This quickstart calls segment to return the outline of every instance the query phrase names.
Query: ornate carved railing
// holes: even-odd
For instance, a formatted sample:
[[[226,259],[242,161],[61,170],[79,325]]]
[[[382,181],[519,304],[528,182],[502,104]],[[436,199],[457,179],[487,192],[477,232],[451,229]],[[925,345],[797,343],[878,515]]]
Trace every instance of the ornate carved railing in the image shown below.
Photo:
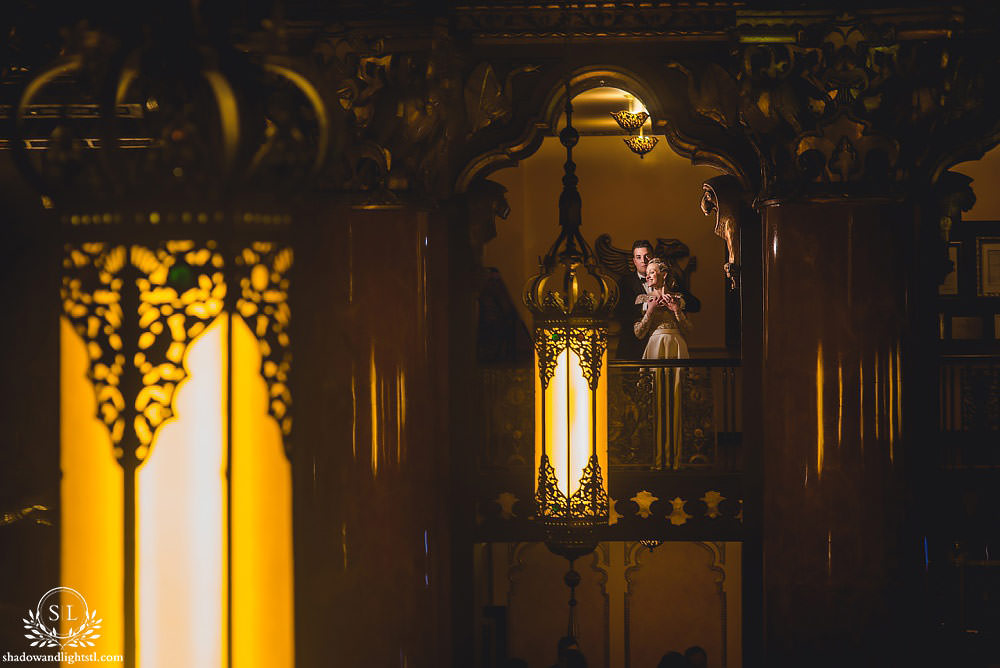
[[[612,501],[612,523],[603,533],[602,540],[634,540],[642,538],[689,540],[739,540],[742,535],[742,450],[741,371],[739,359],[613,361],[609,363],[608,403],[609,491]],[[544,537],[531,519],[533,515],[534,402],[532,369],[526,365],[481,368],[483,417],[478,452],[477,511],[478,536],[483,540],[530,540]]]
[[[742,421],[737,394],[739,385],[739,359],[703,359],[699,360],[651,360],[640,362],[612,361],[609,366],[609,459],[612,466],[646,469],[732,472],[739,471]]]

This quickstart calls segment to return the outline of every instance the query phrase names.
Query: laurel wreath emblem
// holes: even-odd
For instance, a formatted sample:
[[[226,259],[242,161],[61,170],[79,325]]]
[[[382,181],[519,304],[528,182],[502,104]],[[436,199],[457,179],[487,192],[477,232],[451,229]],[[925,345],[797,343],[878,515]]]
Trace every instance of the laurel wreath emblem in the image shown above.
[[[87,617],[79,627],[75,629],[71,627],[65,634],[59,634],[56,628],[46,626],[38,615],[32,610],[28,610],[28,618],[22,618],[26,632],[25,637],[31,641],[30,646],[43,648],[60,647],[94,647],[95,643],[92,641],[101,637],[97,633],[103,620],[96,617],[96,610],[91,610]]]

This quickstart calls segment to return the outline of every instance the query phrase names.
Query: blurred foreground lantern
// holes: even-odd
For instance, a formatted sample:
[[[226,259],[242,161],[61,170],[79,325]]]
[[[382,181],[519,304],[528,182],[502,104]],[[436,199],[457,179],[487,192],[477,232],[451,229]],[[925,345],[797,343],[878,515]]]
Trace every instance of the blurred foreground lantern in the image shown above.
[[[559,138],[568,153],[559,206],[560,234],[541,262],[539,273],[528,281],[523,299],[534,316],[535,366],[536,502],[538,519],[545,527],[549,549],[571,561],[592,551],[596,545],[595,528],[608,523],[607,462],[607,356],[608,322],[617,299],[617,284],[598,267],[595,256],[579,230],[581,223],[581,204],[571,151],[580,137],[572,125],[572,107],[567,89],[566,113],[567,123]]]
[[[288,188],[320,168],[327,147],[327,104],[309,78],[283,58],[249,57],[197,33],[194,22],[166,11],[147,27],[124,36],[84,29],[75,35],[61,60],[28,81],[18,107],[15,153],[20,169],[59,217],[62,247],[61,420],[61,575],[105,618],[98,653],[124,655],[124,666],[293,666],[290,431],[292,426],[291,393],[290,285],[293,256]]]

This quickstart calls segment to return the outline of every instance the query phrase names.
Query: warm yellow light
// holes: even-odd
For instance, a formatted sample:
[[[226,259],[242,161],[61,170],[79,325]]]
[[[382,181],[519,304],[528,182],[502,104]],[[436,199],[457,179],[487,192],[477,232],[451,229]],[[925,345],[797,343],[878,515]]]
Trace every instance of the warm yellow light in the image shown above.
[[[226,603],[225,418],[225,349],[226,317],[218,317],[189,347],[184,362],[190,376],[175,393],[175,419],[162,425],[149,456],[137,472],[137,643],[138,665],[143,668],[212,667],[223,665],[226,654]]]
[[[822,355],[823,355],[822,343],[820,342],[817,349],[816,372],[816,409],[817,431],[817,440],[816,444],[817,452],[817,477],[821,478],[822,474],[825,454],[824,450],[825,446],[824,429],[824,372]]]
[[[844,398],[843,367],[842,360],[838,357],[837,371],[838,377],[838,414],[837,425],[837,447],[840,448],[843,438],[843,420]]]
[[[257,340],[241,318],[233,318],[233,400],[231,497],[232,501],[232,668],[291,668],[294,662],[293,621],[292,489],[290,463],[284,451],[280,426],[268,413],[268,387],[259,372],[261,359]]]
[[[638,154],[641,158],[654,149],[659,139],[655,136],[645,136],[641,135],[634,135],[623,138],[624,142],[632,152]]]
[[[628,131],[639,130],[648,118],[648,114],[643,111],[635,112],[631,110],[619,110],[610,114],[622,129]]]
[[[544,421],[544,430],[536,428],[535,469],[537,473],[543,451],[547,455],[554,470],[560,491],[568,497],[579,490],[581,478],[590,458],[595,443],[602,472],[603,488],[607,492],[607,400],[606,395],[607,355],[602,358],[600,369],[600,379],[595,397],[591,392],[582,371],[577,353],[567,348],[557,355],[554,373],[546,389],[542,391],[536,357],[536,425],[540,426]]]
[[[371,436],[370,465],[373,478],[378,476],[379,460],[379,422],[380,418],[379,413],[379,409],[380,405],[378,387],[378,377],[375,359],[374,342],[371,347],[369,371],[369,381]]]
[[[99,654],[122,655],[124,646],[123,587],[123,471],[114,458],[110,436],[106,427],[97,416],[96,399],[93,386],[86,376],[89,361],[85,344],[66,318],[61,319],[60,419],[61,514],[60,525],[62,548],[60,582],[51,584],[72,587],[81,593],[102,620],[100,634],[95,647]],[[107,666],[121,666],[121,663],[106,663]]]
[[[145,668],[164,666],[259,668],[289,668],[294,664],[291,469],[283,447],[282,427],[271,416],[275,386],[262,377],[261,343],[241,318],[235,317],[232,335],[232,402],[227,395],[227,353],[229,314],[221,314],[207,328],[202,321],[185,330],[181,321],[166,323],[178,329],[170,351],[187,372],[170,401],[146,369],[145,387],[125,401],[148,413],[152,398],[172,408],[165,423],[140,446],[135,499],[125,499],[123,469],[116,460],[107,425],[98,416],[94,386],[88,377],[97,344],[88,346],[66,318],[61,323],[61,580],[58,584],[75,588],[103,620],[95,649],[100,654],[124,655],[125,625],[132,616],[124,611],[124,552],[126,501],[135,503],[135,665]],[[135,366],[149,365],[146,351],[134,355]],[[132,248],[133,261],[149,263],[151,258]],[[117,334],[108,334],[115,350],[123,345]],[[405,397],[405,380],[400,377],[397,392]],[[166,277],[150,275],[146,287]],[[193,338],[186,348],[178,342],[186,336]],[[230,405],[234,424],[226,424]],[[142,325],[155,333],[156,322]],[[228,429],[233,451],[227,454]]]
[[[396,384],[396,426],[397,448],[397,457],[396,461],[398,465],[402,465],[405,455],[405,443],[404,436],[405,432],[406,410],[406,381],[404,369],[397,369]]]

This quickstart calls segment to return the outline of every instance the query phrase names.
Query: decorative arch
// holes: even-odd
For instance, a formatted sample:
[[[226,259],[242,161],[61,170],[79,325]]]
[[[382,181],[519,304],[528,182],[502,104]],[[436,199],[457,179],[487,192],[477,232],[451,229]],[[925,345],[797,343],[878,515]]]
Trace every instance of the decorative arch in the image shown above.
[[[726,543],[717,541],[679,541],[685,544],[696,546],[705,552],[708,557],[703,564],[715,576],[714,581],[719,599],[721,616],[720,662],[723,667],[728,666],[728,617],[727,588]],[[638,541],[625,543],[625,621],[626,637],[631,635],[632,599],[635,574],[645,566],[648,566],[648,560],[642,559],[653,552]],[[668,541],[655,549],[662,549],[669,545],[677,545],[676,541]],[[626,662],[630,662],[631,657],[629,653]]]
[[[733,175],[746,186],[754,181],[747,177],[747,171],[724,150],[710,146],[691,131],[682,131],[680,127],[688,125],[682,112],[687,106],[686,93],[682,90],[672,91],[667,78],[659,79],[641,76],[623,67],[606,64],[594,64],[575,69],[565,76],[558,77],[541,99],[537,112],[532,111],[523,131],[514,141],[501,144],[474,157],[460,170],[455,186],[455,194],[465,194],[477,182],[488,178],[491,173],[504,168],[514,167],[537,151],[545,137],[558,135],[557,123],[565,108],[567,93],[572,98],[588,90],[599,87],[612,87],[627,91],[643,101],[651,119],[654,134],[662,134],[673,151],[679,155],[691,159],[693,164],[713,166]],[[667,98],[680,96],[685,102],[674,105],[664,104]]]

